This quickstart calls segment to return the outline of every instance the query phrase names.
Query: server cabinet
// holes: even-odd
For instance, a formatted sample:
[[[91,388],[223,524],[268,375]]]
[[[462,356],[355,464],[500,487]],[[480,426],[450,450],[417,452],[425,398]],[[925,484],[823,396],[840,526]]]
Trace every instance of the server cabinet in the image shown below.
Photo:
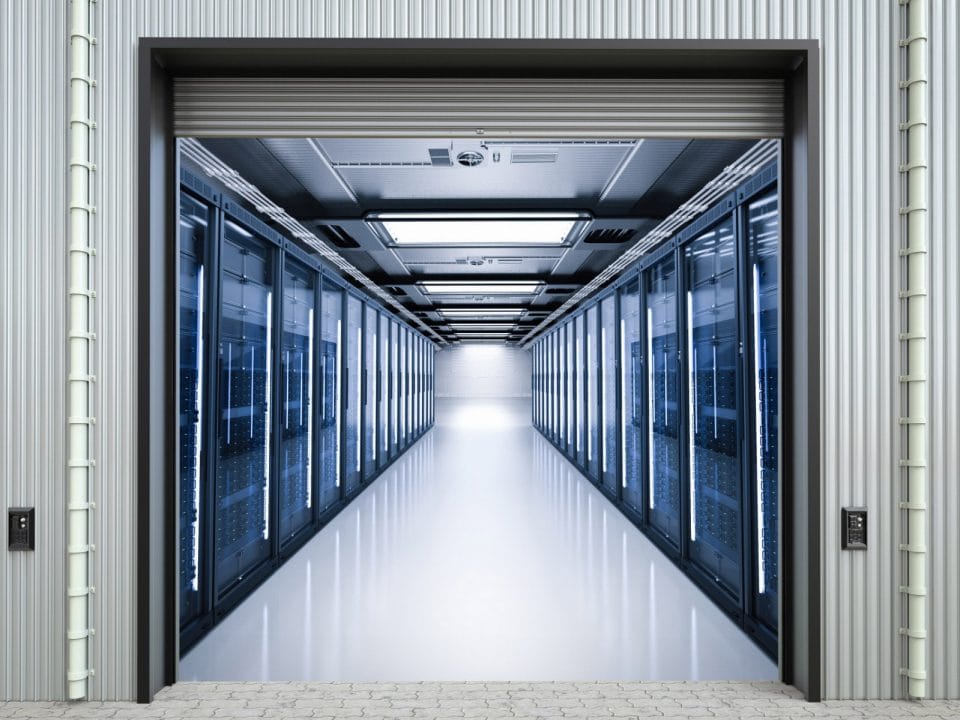
[[[536,390],[537,394],[537,426],[543,433],[544,429],[544,410],[545,404],[543,383],[545,378],[544,363],[544,346],[542,341],[538,341],[536,348],[536,360],[537,386]]]
[[[646,299],[646,343],[647,371],[646,376],[647,420],[647,469],[648,492],[646,520],[649,526],[657,530],[678,551],[680,547],[681,507],[680,502],[680,471],[679,340],[677,316],[678,309],[676,260],[672,252],[645,272]]]
[[[281,546],[300,532],[311,525],[313,520],[314,448],[314,365],[315,309],[317,285],[316,272],[286,257],[283,268],[282,297],[282,323],[279,384],[281,401],[279,410],[280,434],[280,455],[278,485],[279,491],[279,515],[278,526]]]
[[[348,293],[346,297],[346,328],[343,393],[344,397],[344,435],[343,439],[344,487],[346,495],[356,491],[360,484],[362,468],[362,443],[361,436],[363,424],[362,380],[361,367],[363,348],[363,304],[360,299]]]
[[[550,439],[555,441],[556,437],[557,411],[557,400],[556,396],[557,390],[557,363],[555,347],[555,333],[551,332],[546,338],[545,349],[547,363],[546,368],[547,373],[545,381],[547,396],[547,425]]]
[[[754,550],[752,568],[753,617],[775,635],[778,628],[778,567],[779,416],[778,267],[779,228],[778,192],[774,189],[747,204],[746,208],[747,266],[744,276],[749,284],[749,298],[750,310],[746,335],[749,339],[748,361],[750,369],[750,392],[747,400],[753,419],[750,441],[753,499],[752,546]]]
[[[544,337],[543,342],[544,382],[543,381],[544,396],[544,430],[547,437],[552,439],[552,397],[551,386],[552,366],[550,348],[550,336],[549,334]]]
[[[600,421],[602,449],[600,475],[603,488],[613,496],[617,496],[619,487],[618,453],[619,425],[617,411],[618,402],[617,379],[617,299],[615,294],[609,294],[600,301],[600,358],[601,400]]]
[[[620,417],[620,458],[621,498],[628,507],[641,517],[643,507],[642,467],[643,443],[643,398],[644,356],[642,350],[640,315],[640,289],[638,280],[633,280],[620,288],[618,292],[619,310]]]
[[[561,450],[566,446],[566,419],[565,374],[567,370],[566,364],[565,341],[565,332],[562,325],[554,334],[555,344],[554,348],[556,355],[558,372],[556,378],[557,416],[557,427],[556,438]]]
[[[363,466],[364,480],[371,480],[378,472],[377,460],[378,440],[377,436],[378,354],[378,336],[379,322],[377,309],[368,303],[364,308],[363,354],[363,455],[364,459]]]
[[[557,329],[553,334],[553,343],[552,347],[555,365],[554,386],[555,418],[554,440],[562,447],[564,440],[564,414],[563,379],[564,365],[562,349],[562,336],[561,329]]]
[[[686,294],[685,298],[687,386],[687,436],[689,504],[688,552],[691,560],[719,582],[734,598],[741,596],[741,506],[740,423],[738,403],[740,388],[736,258],[736,248],[733,217],[729,216],[718,225],[702,234],[684,247]]]
[[[209,286],[207,256],[213,249],[215,214],[210,204],[183,193],[180,200],[179,235],[179,424],[179,585],[180,627],[182,631],[210,610],[202,580],[207,574],[205,558],[201,552],[205,529],[204,516],[206,512],[203,429],[206,425],[204,394],[209,380],[204,374],[205,342],[207,337],[206,290]]]
[[[398,445],[401,450],[405,449],[407,445],[407,415],[409,386],[407,342],[407,331],[400,326],[398,337],[399,368],[400,378],[399,395],[398,399],[399,407],[399,436]]]
[[[587,462],[586,466],[590,479],[597,484],[600,479],[600,457],[603,450],[600,446],[599,395],[599,370],[598,366],[600,345],[598,336],[599,330],[599,307],[594,304],[586,310],[586,347],[587,355],[586,360],[587,382],[586,414],[587,426]]]
[[[586,363],[586,327],[585,316],[582,312],[574,318],[574,333],[576,360],[575,364],[576,414],[575,442],[577,464],[582,468],[587,466],[587,386],[586,379],[587,374]]]
[[[428,429],[432,427],[434,422],[433,415],[433,406],[435,393],[434,380],[434,372],[433,368],[435,349],[431,340],[426,340],[426,347],[427,369],[427,416],[426,421]]]
[[[341,499],[342,473],[343,467],[340,442],[342,435],[343,381],[342,367],[344,290],[324,276],[321,281],[320,366],[320,468],[318,509],[321,513],[336,504]]]
[[[539,341],[531,345],[531,382],[532,402],[531,421],[535,429],[540,429],[539,414]]]
[[[273,362],[275,309],[274,300],[276,253],[273,246],[230,219],[225,219],[221,247],[219,338],[217,366],[218,382],[217,410],[219,423],[214,492],[215,524],[214,553],[214,585],[217,600],[222,599],[256,568],[270,558],[273,530],[270,504],[273,479],[271,441]]]
[[[398,455],[400,447],[400,430],[401,400],[400,325],[394,320],[391,324],[391,367],[391,396],[390,400],[391,410],[391,460]]]
[[[422,386],[423,373],[422,372],[422,339],[417,335],[413,335],[413,354],[414,374],[415,380],[414,385],[413,422],[413,434],[415,438],[419,436],[422,430],[422,399],[423,395]]]
[[[576,396],[575,385],[576,369],[575,344],[574,335],[575,329],[573,321],[568,321],[565,325],[565,346],[564,350],[566,362],[565,385],[564,393],[566,405],[567,430],[566,434],[567,440],[565,447],[566,453],[571,460],[575,460],[576,452],[575,446],[576,424]]]
[[[405,330],[406,376],[406,433],[405,444],[407,448],[412,444],[415,436],[414,423],[415,383],[414,350],[414,342],[415,336],[409,329]]]
[[[378,464],[381,469],[390,461],[390,434],[389,430],[390,412],[390,351],[391,347],[390,334],[390,320],[386,313],[379,313],[378,342],[378,369],[377,373],[378,403],[378,435],[379,441]]]

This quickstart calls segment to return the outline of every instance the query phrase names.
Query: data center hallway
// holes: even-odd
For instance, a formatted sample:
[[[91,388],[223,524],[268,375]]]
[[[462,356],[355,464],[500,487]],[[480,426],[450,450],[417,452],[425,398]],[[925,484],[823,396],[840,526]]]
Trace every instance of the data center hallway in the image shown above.
[[[427,434],[180,661],[181,680],[320,680],[324,681],[407,680],[775,680],[777,666],[530,425],[530,400],[437,400],[437,423]]]

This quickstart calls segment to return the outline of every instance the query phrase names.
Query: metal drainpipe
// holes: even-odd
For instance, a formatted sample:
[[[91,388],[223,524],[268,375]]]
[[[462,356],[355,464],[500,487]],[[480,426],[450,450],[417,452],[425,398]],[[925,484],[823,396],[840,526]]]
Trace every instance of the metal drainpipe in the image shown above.
[[[901,192],[906,192],[906,204],[898,210],[905,219],[905,241],[901,248],[901,334],[901,425],[905,428],[901,434],[902,451],[899,463],[905,485],[900,506],[906,529],[906,542],[899,547],[905,555],[906,583],[900,587],[906,606],[906,626],[900,629],[906,644],[906,663],[900,672],[906,679],[908,697],[917,699],[926,697],[926,538],[927,532],[926,501],[927,470],[926,459],[927,434],[926,417],[927,375],[926,331],[927,203],[927,0],[900,0],[900,4],[907,6],[907,34],[899,43],[907,51],[906,76],[899,86],[906,96],[906,120],[899,125],[906,140],[906,158],[899,171],[907,178],[901,182]]]
[[[91,384],[95,379],[91,372],[91,344],[95,338],[91,330],[91,305],[95,297],[90,280],[90,262],[95,252],[90,243],[90,216],[96,211],[91,202],[91,175],[95,168],[91,161],[90,135],[95,126],[90,117],[90,95],[95,83],[90,76],[90,57],[95,40],[90,33],[91,0],[71,0],[70,58],[70,120],[68,279],[67,488],[67,697],[73,700],[88,696],[88,678],[94,674],[89,666],[90,596],[94,591],[91,583],[90,554],[94,549],[90,541],[90,482],[94,461],[91,457],[91,427],[95,421],[91,411]]]

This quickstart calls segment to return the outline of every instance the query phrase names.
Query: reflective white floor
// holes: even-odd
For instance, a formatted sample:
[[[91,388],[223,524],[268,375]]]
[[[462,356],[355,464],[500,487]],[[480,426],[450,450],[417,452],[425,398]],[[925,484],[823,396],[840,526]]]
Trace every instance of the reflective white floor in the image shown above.
[[[775,680],[777,667],[529,424],[529,400],[517,401],[449,401],[438,403],[437,425],[429,433],[193,649],[180,664],[181,680],[318,680],[322,681],[411,680]]]

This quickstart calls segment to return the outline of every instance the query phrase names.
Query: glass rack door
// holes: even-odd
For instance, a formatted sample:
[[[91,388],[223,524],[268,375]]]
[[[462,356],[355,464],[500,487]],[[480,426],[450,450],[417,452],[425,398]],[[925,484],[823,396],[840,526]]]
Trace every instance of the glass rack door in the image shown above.
[[[755,548],[753,588],[755,617],[775,633],[778,627],[778,472],[779,468],[778,315],[778,263],[779,229],[778,196],[775,190],[750,203],[747,208],[747,279],[749,283],[750,314],[748,332],[750,350],[748,357],[751,374],[749,385],[754,421],[751,441],[754,500],[753,544]]]
[[[612,495],[617,496],[619,488],[618,455],[619,418],[617,412],[618,401],[617,384],[617,328],[616,319],[617,299],[614,293],[604,298],[600,304],[601,319],[600,332],[601,403],[600,424],[602,431],[601,478],[604,489]]]
[[[619,348],[620,370],[620,415],[619,422],[621,430],[621,496],[624,502],[638,512],[642,510],[642,479],[643,379],[643,357],[641,336],[639,283],[635,280],[619,289],[620,321],[620,339]]]
[[[343,441],[345,493],[350,494],[360,486],[362,464],[362,442],[363,416],[361,363],[363,347],[363,313],[363,304],[361,300],[348,293],[346,297],[346,325],[344,383],[344,396],[345,433]]]
[[[377,472],[378,441],[377,432],[378,350],[378,311],[368,304],[364,309],[363,360],[363,453],[364,459],[363,468],[365,481],[371,479]]]
[[[583,468],[587,465],[587,433],[586,366],[585,327],[585,318],[582,313],[573,318],[574,332],[575,369],[576,412],[575,442],[577,463]]]
[[[391,458],[395,457],[399,451],[400,441],[400,415],[401,401],[400,394],[401,382],[400,375],[401,371],[400,360],[400,325],[396,322],[391,322],[391,331],[390,347],[391,359],[390,363],[391,377],[391,395],[390,399],[391,413]]]
[[[685,246],[686,294],[685,301],[688,422],[687,431],[689,514],[689,558],[739,599],[741,584],[741,484],[740,463],[738,339],[736,247],[732,215]]]
[[[314,309],[316,298],[315,272],[287,260],[284,265],[280,378],[281,400],[280,414],[279,527],[281,543],[312,523],[313,495],[313,461]]]
[[[180,465],[179,588],[181,629],[207,610],[201,580],[201,545],[203,541],[204,478],[202,453],[203,397],[206,387],[204,373],[204,357],[206,282],[205,260],[211,235],[213,213],[208,205],[185,194],[180,195],[179,241],[180,265],[179,288],[179,443]]]
[[[677,305],[677,273],[675,259],[672,254],[646,270],[645,332],[646,336],[646,399],[647,461],[646,474],[648,486],[646,514],[649,525],[658,531],[679,551],[681,514],[680,497],[680,425]]]
[[[228,219],[224,228],[221,261],[221,296],[218,365],[218,409],[219,421],[215,497],[215,574],[217,595],[221,597],[271,554],[271,415],[273,327],[273,248]]]
[[[321,511],[330,507],[340,500],[342,464],[340,441],[342,434],[341,412],[342,404],[343,300],[344,292],[340,287],[325,278],[322,280],[320,342],[319,346],[321,375],[320,450],[320,486],[318,502]]]
[[[390,458],[389,407],[390,359],[390,320],[386,313],[379,313],[379,341],[378,352],[379,356],[378,379],[378,393],[379,401],[378,418],[379,428],[378,432],[379,442],[379,464],[381,468],[386,465]]]
[[[594,482],[600,482],[600,458],[603,450],[599,447],[600,435],[599,402],[599,352],[600,348],[599,335],[599,309],[596,304],[586,310],[586,358],[585,362],[587,375],[586,418],[587,434],[586,440],[587,450],[587,468],[590,479]]]
[[[570,458],[575,457],[575,439],[576,397],[575,388],[576,366],[574,334],[574,324],[571,320],[565,324],[565,345],[563,349],[566,364],[564,398],[566,407],[565,413],[566,417],[566,436],[565,451]]]

